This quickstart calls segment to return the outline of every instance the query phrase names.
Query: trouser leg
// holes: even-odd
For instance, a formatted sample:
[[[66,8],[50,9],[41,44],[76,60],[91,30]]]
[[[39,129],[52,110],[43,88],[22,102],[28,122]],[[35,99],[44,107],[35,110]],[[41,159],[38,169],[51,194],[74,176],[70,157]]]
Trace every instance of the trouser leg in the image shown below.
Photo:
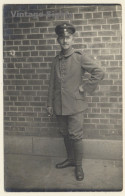
[[[58,120],[60,124],[63,128],[62,130],[61,128],[61,132],[64,138],[64,145],[65,143],[68,159],[61,163],[56,164],[56,168],[60,168],[59,169],[75,165],[75,175],[77,180],[83,180],[84,176],[84,174],[82,168],[83,149],[82,141],[83,135],[83,113],[78,113],[78,114],[67,116],[63,116],[58,118]],[[74,159],[75,163],[75,164],[70,160]]]
[[[73,148],[72,148],[74,152],[75,164],[78,165],[82,165],[83,151],[83,145],[82,141],[83,135],[83,112],[79,113],[78,113],[74,115],[69,116],[68,127],[69,137],[72,142],[73,146]]]
[[[69,123],[69,135],[72,140],[73,146],[74,155],[75,163],[75,173],[76,179],[80,181],[81,180],[83,180],[84,176],[84,174],[82,168],[83,151],[83,144],[82,140],[83,136],[83,113],[80,113],[70,116]]]
[[[68,128],[69,138],[73,140],[79,140],[83,138],[83,112],[78,113],[73,115],[68,116]]]
[[[68,131],[68,117],[66,116],[57,116],[57,119],[59,123],[60,128],[60,132],[62,135],[64,139],[64,144],[66,149],[67,155],[67,159],[64,161],[60,163],[56,164],[56,168],[63,168],[71,166],[74,166],[74,154],[72,142],[72,139],[70,139]]]

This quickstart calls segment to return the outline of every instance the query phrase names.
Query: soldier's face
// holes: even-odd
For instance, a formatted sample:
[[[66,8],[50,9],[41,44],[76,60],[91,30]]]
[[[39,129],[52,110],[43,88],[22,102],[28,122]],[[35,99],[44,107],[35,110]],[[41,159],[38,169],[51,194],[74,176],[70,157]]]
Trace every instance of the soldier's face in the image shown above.
[[[65,36],[59,36],[58,39],[57,38],[59,45],[60,43],[61,48],[65,50],[70,48],[73,43],[73,35],[67,35]]]

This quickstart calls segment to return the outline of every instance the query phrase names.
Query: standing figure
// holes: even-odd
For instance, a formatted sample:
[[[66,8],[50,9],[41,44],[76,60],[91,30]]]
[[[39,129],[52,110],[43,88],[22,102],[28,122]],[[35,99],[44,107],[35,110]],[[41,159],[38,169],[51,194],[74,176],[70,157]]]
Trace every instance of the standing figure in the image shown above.
[[[84,174],[82,166],[83,152],[83,145],[82,141],[83,137],[83,111],[87,109],[87,103],[85,100],[85,96],[86,92],[90,93],[95,90],[100,80],[104,79],[104,74],[103,72],[92,59],[85,54],[79,51],[75,51],[72,47],[73,41],[73,35],[75,32],[75,27],[68,23],[64,23],[56,26],[55,31],[58,36],[57,40],[61,48],[61,52],[54,59],[51,70],[49,88],[47,107],[48,112],[50,117],[55,114],[59,123],[61,127],[61,132],[64,138],[64,143],[66,148],[67,154],[67,159],[60,163],[56,164],[56,168],[60,169],[72,166],[76,167],[75,168],[75,176],[78,181],[83,180]],[[86,71],[92,76],[85,82],[82,81],[82,77]]]

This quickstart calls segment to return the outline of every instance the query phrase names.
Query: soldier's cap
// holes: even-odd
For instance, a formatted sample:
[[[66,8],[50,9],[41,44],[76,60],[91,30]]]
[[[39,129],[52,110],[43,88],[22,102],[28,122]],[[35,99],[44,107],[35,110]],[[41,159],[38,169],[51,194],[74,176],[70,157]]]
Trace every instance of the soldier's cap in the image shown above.
[[[62,36],[65,35],[63,36],[70,34],[74,34],[75,32],[75,27],[71,24],[67,23],[63,23],[61,24],[56,26],[55,31],[58,36]]]

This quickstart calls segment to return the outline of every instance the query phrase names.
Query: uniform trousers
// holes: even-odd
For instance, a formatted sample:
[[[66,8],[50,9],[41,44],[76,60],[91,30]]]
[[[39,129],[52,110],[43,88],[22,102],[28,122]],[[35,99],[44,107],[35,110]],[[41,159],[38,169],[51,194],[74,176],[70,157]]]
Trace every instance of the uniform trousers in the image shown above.
[[[83,112],[81,112],[76,114],[63,116],[59,115],[57,116],[57,120],[60,126],[60,131],[64,138],[64,143],[66,148],[68,160],[71,162],[72,162],[77,166],[82,166],[83,150],[83,145],[82,141],[83,135]]]
[[[57,120],[59,124],[60,128],[60,132],[64,137],[67,136],[71,139],[74,140],[79,140],[83,138],[83,112],[81,112],[71,115],[57,115]]]

